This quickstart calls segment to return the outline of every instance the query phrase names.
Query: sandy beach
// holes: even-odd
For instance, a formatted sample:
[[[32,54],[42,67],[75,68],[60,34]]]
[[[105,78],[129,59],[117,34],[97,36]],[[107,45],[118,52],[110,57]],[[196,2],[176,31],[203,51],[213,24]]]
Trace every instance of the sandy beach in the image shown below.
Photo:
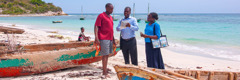
[[[116,73],[113,67],[115,65],[124,65],[124,62],[122,52],[120,51],[116,56],[109,58],[108,67],[111,78],[107,78],[107,79],[102,78],[101,61],[86,65],[81,65],[78,67],[71,68],[47,73],[34,75],[15,77],[4,78],[0,78],[2,80],[10,80],[8,79],[15,80],[57,80],[61,79],[66,80],[118,80]],[[174,69],[195,70],[199,70],[220,71],[225,71],[240,72],[240,63],[239,61],[235,61],[223,59],[213,58],[186,54],[172,51],[167,48],[163,48],[161,49],[166,69],[170,69],[168,70]],[[49,35],[60,35],[62,34],[54,33],[54,31],[45,31],[27,28],[22,27],[17,25],[13,26],[9,24],[8,25],[4,24],[0,24],[0,26],[18,28],[23,29],[26,31],[22,34],[14,34],[16,42],[21,45],[35,44],[52,43],[67,42],[71,40],[77,40],[77,36],[62,35],[63,37],[62,39],[54,38],[49,37]],[[146,66],[145,46],[143,44],[139,44],[137,45],[138,49],[138,60],[139,66]],[[2,33],[0,33],[0,41],[4,41],[7,40],[7,35]]]

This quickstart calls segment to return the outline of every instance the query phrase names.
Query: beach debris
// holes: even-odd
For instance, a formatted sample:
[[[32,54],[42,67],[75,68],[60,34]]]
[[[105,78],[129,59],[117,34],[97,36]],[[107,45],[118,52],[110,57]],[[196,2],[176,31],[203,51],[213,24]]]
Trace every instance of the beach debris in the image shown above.
[[[199,66],[195,67],[198,69],[202,69],[203,68]]]
[[[228,66],[227,68],[232,69],[232,68]]]
[[[64,37],[61,35],[48,35],[48,37],[53,38],[63,39]]]
[[[78,77],[91,76],[97,76],[102,74],[102,72],[92,71],[83,71],[85,72],[72,73],[68,73],[67,75],[63,75],[62,77],[66,77],[73,78]]]
[[[47,33],[53,33],[57,34],[59,32],[57,31],[47,31]]]
[[[16,26],[16,24],[12,24],[12,26]]]

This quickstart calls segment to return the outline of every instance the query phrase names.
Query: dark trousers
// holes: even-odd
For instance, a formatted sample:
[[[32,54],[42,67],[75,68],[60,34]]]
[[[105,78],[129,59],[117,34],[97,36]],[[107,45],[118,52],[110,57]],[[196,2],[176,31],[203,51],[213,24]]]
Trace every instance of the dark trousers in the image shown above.
[[[152,43],[145,43],[146,53],[147,66],[149,67],[161,69],[165,69],[162,57],[160,48],[153,48]]]
[[[124,58],[125,62],[125,64],[129,64],[129,55],[131,58],[131,63],[134,65],[138,65],[137,53],[137,49],[136,40],[135,38],[132,39],[127,41],[121,38],[120,43],[120,44]]]

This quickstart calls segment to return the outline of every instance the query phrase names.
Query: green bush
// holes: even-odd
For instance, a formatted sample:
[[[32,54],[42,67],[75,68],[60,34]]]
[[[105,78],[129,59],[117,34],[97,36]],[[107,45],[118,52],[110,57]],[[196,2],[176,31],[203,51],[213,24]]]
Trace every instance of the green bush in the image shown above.
[[[45,2],[41,0],[32,0],[29,2],[35,5],[41,5],[45,4]]]
[[[13,7],[13,3],[8,3],[7,6],[7,8],[9,8]]]
[[[27,12],[18,7],[12,7],[12,8],[5,10],[1,13],[6,14],[22,14]]]
[[[5,8],[7,6],[4,4],[0,4],[0,8]]]

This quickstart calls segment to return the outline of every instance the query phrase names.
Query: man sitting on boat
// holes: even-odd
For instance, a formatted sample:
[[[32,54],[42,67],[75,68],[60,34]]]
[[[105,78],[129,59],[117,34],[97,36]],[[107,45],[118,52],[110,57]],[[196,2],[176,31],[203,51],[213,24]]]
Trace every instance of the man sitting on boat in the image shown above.
[[[84,31],[84,27],[81,27],[81,33],[79,34],[78,41],[89,41],[90,37],[89,36],[87,37],[85,36]]]

